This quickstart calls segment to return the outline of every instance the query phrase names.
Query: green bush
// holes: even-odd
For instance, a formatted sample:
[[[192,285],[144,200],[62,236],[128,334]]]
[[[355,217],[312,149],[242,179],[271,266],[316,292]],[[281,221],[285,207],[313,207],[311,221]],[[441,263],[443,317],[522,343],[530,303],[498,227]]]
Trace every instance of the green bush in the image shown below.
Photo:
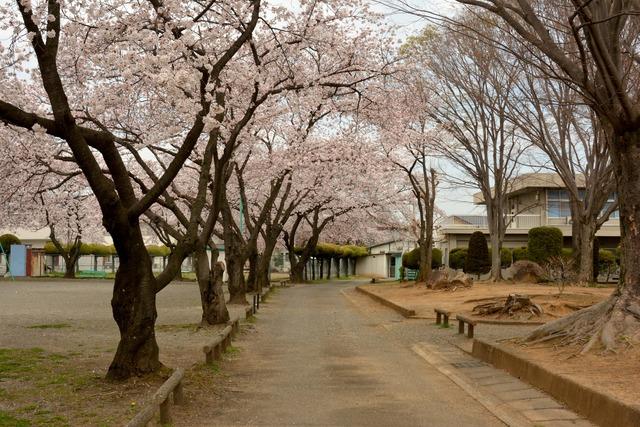
[[[16,236],[12,234],[2,234],[4,235],[0,235],[0,243],[2,247],[7,254],[9,254],[11,250],[11,245],[16,244],[21,244],[21,243],[20,239]]]
[[[149,256],[158,257],[164,257],[169,256],[170,252],[171,252],[169,248],[167,246],[161,245],[147,245],[146,248],[149,255]]]
[[[431,264],[433,269],[437,269],[441,267],[442,265],[442,252],[441,250],[437,248],[433,248],[432,251],[432,262]]]
[[[420,258],[420,251],[418,247],[413,250],[406,252],[402,255],[402,266],[409,269],[414,269],[414,270],[419,268]]]
[[[508,268],[512,263],[512,251],[508,248],[503,248],[505,247],[501,248],[500,256],[501,260],[501,267],[504,268]],[[493,249],[489,248],[489,258],[491,261],[492,257],[492,250]]]
[[[513,262],[521,261],[524,260],[529,260],[529,258],[528,251],[526,247],[520,247],[518,248],[514,248],[512,251],[513,258]]]
[[[615,269],[617,265],[616,254],[611,250],[603,249],[599,249],[599,263],[598,267],[600,272],[609,272]]]
[[[572,248],[562,248],[561,253],[562,256],[566,258],[573,257],[573,252],[574,252]]]
[[[406,270],[404,266],[400,266],[399,270],[400,280],[400,281],[404,281],[406,277]]]
[[[528,235],[528,245],[527,247],[529,260],[537,263],[542,264],[552,257],[558,257],[562,255],[563,237],[561,230],[555,227],[550,227],[544,226],[530,229]]]
[[[412,250],[404,253],[402,257],[402,266],[409,269],[419,269],[420,265],[420,248],[416,248]],[[436,248],[432,248],[432,258],[431,267],[434,269],[440,268],[442,265],[442,251]]]
[[[468,273],[480,275],[489,272],[491,263],[489,256],[489,252],[486,238],[482,232],[476,231],[471,236],[465,264],[464,271]]]
[[[468,252],[467,248],[455,248],[451,250],[449,257],[449,267],[453,269],[463,269],[466,262],[467,252]]]

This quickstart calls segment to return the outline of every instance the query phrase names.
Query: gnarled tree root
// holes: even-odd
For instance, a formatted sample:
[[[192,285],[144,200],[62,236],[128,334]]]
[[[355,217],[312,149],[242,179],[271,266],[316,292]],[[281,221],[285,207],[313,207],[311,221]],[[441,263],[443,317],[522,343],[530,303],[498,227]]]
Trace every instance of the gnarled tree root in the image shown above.
[[[602,346],[603,350],[615,352],[621,342],[632,344],[640,341],[640,303],[639,298],[624,290],[616,292],[607,299],[590,307],[578,311],[560,319],[548,323],[534,330],[525,340],[530,343],[538,343],[547,341],[556,340],[558,345],[575,345],[582,346],[580,353],[583,354],[595,347]]]

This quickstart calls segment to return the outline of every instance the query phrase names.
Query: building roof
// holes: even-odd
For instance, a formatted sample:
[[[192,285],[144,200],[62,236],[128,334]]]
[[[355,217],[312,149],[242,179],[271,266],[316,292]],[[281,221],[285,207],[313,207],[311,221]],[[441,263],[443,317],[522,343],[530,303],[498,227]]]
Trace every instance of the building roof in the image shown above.
[[[531,189],[552,188],[565,188],[565,184],[557,173],[528,173],[517,176],[510,181],[510,188],[507,194],[511,196],[524,193]],[[473,195],[473,200],[474,204],[485,204],[482,192],[478,192]],[[579,174],[576,178],[578,188],[585,188],[585,179],[583,175]]]

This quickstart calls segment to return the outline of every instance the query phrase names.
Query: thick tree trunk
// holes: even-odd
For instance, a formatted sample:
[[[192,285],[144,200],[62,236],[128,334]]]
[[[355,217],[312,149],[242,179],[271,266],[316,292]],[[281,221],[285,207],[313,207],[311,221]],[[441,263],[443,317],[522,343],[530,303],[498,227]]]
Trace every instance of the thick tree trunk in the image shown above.
[[[431,276],[432,270],[432,256],[431,241],[427,242],[420,242],[419,247],[420,258],[419,267],[418,277],[416,279],[417,282],[427,282]]]
[[[312,280],[316,280],[316,260],[317,259],[313,258],[309,261],[311,262]]]
[[[501,271],[502,266],[501,259],[501,250],[502,244],[498,233],[494,233],[490,236],[491,244],[491,277],[493,281],[497,281],[501,280],[502,276]]]
[[[340,258],[334,258],[334,261],[336,273],[336,278],[338,278],[338,280],[341,276],[340,265]]]
[[[320,258],[319,261],[319,277],[320,279],[324,279],[324,266],[325,262],[324,258]]]
[[[112,299],[111,303],[113,316],[119,328],[120,338],[116,353],[107,373],[107,379],[121,380],[137,375],[142,375],[156,371],[162,366],[159,360],[159,350],[155,337],[154,327],[157,316],[156,307],[156,281],[152,271],[151,261],[145,248],[139,225],[135,224],[121,233],[112,233],[118,251],[120,264],[116,273]]]
[[[257,284],[257,277],[258,259],[259,255],[258,255],[257,251],[252,251],[252,252],[248,259],[249,261],[249,270],[247,280],[247,291],[254,292],[258,289]]]
[[[327,264],[327,279],[330,280],[331,278],[331,272],[332,262],[332,258],[329,258],[326,260]]]
[[[578,272],[578,276],[577,280],[580,282],[592,282],[594,273],[593,266],[593,256],[595,233],[595,225],[583,220],[578,220],[576,229],[578,230],[578,235],[575,241],[576,246],[578,249],[574,256],[576,260],[576,265]]]
[[[218,257],[217,251],[213,252],[211,258],[211,266],[205,249],[195,251],[194,256],[197,262],[196,274],[200,292],[202,311],[201,325],[212,325],[226,323],[229,319],[229,314],[226,305],[222,285],[224,269],[224,264],[216,261]]]
[[[75,278],[76,267],[77,263],[79,257],[77,256],[67,255],[69,256],[63,256],[63,260],[65,261],[65,269],[64,278]]]
[[[226,252],[226,261],[228,277],[228,287],[230,295],[229,303],[234,304],[248,304],[246,297],[246,284],[244,276],[244,268],[245,260],[238,252],[232,253]]]

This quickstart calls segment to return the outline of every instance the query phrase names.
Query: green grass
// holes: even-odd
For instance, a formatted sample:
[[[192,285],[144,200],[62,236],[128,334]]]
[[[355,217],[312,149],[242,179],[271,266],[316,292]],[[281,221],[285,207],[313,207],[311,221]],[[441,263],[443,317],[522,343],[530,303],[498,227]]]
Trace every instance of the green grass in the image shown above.
[[[28,326],[25,328],[32,329],[57,329],[70,328],[71,326],[70,324],[64,323],[56,323],[52,324],[39,324]]]
[[[0,410],[0,427],[29,427],[32,425],[31,422],[23,419],[16,418],[9,413],[4,411]]]
[[[229,354],[229,355],[233,354],[237,354],[242,350],[239,348],[234,346],[230,346],[225,350],[225,354]]]
[[[16,378],[34,371],[37,365],[44,360],[46,360],[46,356],[43,349],[39,348],[32,348],[28,349],[0,349],[0,380],[7,378]]]

